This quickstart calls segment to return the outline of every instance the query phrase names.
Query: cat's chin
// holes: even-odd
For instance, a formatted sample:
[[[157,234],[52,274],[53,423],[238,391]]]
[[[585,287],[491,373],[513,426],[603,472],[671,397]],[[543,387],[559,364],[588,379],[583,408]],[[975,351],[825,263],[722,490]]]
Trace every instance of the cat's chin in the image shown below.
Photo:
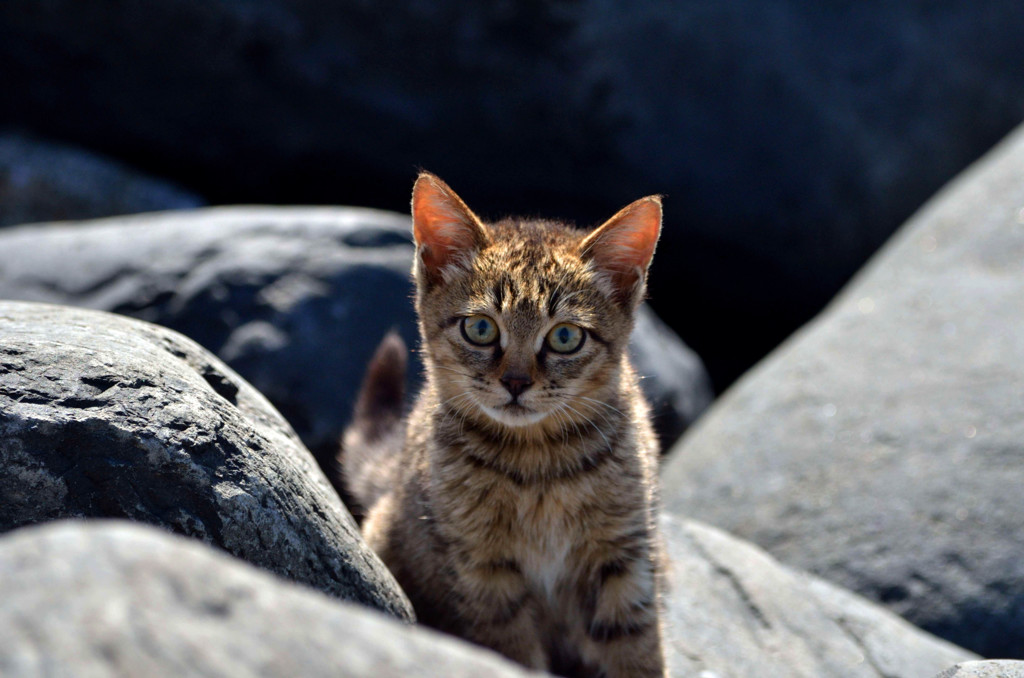
[[[516,428],[529,426],[542,422],[548,415],[548,413],[529,410],[520,406],[495,408],[480,404],[481,410],[488,416],[495,421],[505,426]]]

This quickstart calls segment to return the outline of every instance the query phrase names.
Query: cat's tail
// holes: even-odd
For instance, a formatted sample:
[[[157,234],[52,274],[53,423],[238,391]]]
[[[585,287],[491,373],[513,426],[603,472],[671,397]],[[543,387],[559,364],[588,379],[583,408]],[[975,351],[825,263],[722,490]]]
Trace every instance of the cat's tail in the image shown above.
[[[343,434],[338,460],[342,475],[343,485],[347,492],[350,508],[358,520],[394,482],[393,475],[396,471],[404,439],[402,420],[404,404],[407,351],[406,345],[397,332],[391,331],[382,340],[368,366],[354,410],[352,422]]]

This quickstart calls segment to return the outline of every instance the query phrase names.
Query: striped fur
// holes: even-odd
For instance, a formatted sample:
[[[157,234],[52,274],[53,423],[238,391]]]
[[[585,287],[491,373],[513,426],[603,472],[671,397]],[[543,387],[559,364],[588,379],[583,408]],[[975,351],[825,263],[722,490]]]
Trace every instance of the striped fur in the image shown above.
[[[646,406],[625,351],[660,226],[660,200],[651,197],[632,204],[591,235],[555,223],[512,219],[485,226],[440,179],[424,173],[414,189],[413,218],[418,250],[414,269],[426,383],[404,424],[397,422],[392,399],[374,411],[375,394],[392,394],[405,366],[392,338],[373,361],[353,425],[345,436],[342,462],[349,490],[365,512],[362,532],[410,597],[421,622],[494,649],[527,666],[569,675],[664,676],[659,603],[662,579],[654,517],[657,504],[657,449]],[[572,354],[557,353],[545,337],[559,322],[585,329],[583,344]],[[496,324],[501,339],[488,346],[474,345],[464,331],[463,318],[484,315]]]

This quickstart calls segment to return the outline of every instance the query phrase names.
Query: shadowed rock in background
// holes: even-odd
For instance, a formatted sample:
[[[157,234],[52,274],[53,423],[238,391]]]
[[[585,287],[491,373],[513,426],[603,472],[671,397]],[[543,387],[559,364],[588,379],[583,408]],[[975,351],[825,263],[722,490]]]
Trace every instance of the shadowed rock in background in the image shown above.
[[[65,146],[10,132],[0,132],[0,226],[37,222],[92,218],[162,210],[195,208],[205,204],[199,197],[122,165],[79,148]]]

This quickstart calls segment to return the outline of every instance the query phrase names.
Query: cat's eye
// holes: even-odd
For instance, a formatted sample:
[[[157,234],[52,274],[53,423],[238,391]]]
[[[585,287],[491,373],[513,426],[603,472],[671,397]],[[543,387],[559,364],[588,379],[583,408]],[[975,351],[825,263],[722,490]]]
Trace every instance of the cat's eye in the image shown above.
[[[585,331],[581,328],[575,325],[567,323],[561,323],[552,328],[547,335],[547,343],[551,350],[560,353],[572,353],[578,350],[583,344],[585,337]]]
[[[494,343],[498,340],[499,334],[498,328],[493,320],[483,315],[473,315],[462,318],[461,329],[462,333],[465,339],[473,344],[483,346],[489,345]]]

